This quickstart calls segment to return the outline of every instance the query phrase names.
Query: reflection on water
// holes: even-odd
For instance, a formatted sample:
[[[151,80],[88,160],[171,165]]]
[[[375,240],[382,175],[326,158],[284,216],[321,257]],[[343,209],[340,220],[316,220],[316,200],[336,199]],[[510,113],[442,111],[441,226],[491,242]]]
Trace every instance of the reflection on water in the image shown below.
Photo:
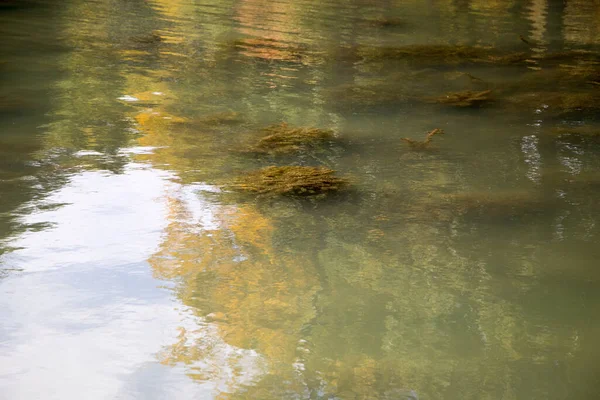
[[[115,2],[100,0],[89,2],[3,2],[0,6],[0,34],[11,39],[0,51],[0,349],[0,398],[29,399],[113,398],[132,399],[596,399],[600,393],[598,377],[599,293],[597,212],[600,184],[598,107],[600,78],[600,50],[594,18],[600,11],[598,3],[581,1],[450,1],[330,2],[164,0]],[[228,191],[228,185],[241,174],[270,165],[325,166],[351,178],[351,191],[320,200],[245,196]],[[282,152],[252,153],[263,128],[283,121],[291,126],[333,129],[335,140]],[[435,127],[447,132],[428,143],[419,142]]]

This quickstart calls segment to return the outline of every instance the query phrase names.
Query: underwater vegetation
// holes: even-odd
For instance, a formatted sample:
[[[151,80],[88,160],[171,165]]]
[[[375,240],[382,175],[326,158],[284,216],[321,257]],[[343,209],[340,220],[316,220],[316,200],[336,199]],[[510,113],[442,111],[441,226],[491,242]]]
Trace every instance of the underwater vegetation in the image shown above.
[[[307,149],[321,145],[326,142],[334,140],[335,136],[333,130],[327,129],[300,127],[291,127],[286,123],[266,127],[260,131],[264,136],[260,138],[256,144],[249,147],[246,151],[254,153],[285,154]]]
[[[270,166],[259,170],[251,172],[237,180],[230,188],[236,190],[250,192],[258,194],[274,194],[304,196],[324,194],[338,191],[345,188],[349,183],[347,179],[334,176],[335,171],[324,167],[292,166]]]
[[[225,111],[211,114],[201,117],[195,119],[191,122],[201,125],[212,126],[233,125],[236,125],[244,123],[245,119],[241,113],[233,111]]]
[[[440,45],[413,45],[397,47],[391,46],[386,47],[362,46],[357,49],[358,55],[364,59],[370,61],[382,60],[386,59],[390,60],[399,59],[408,60],[416,62],[425,62],[439,64],[458,64],[472,61],[481,60],[488,57],[490,53],[490,48],[474,46],[452,45],[438,44]]]
[[[414,150],[423,150],[428,148],[431,142],[433,137],[437,134],[444,134],[444,131],[442,129],[436,128],[427,133],[425,140],[421,141],[416,140],[408,138],[401,138],[401,140],[408,144],[409,147]]]
[[[131,37],[130,40],[134,43],[142,45],[148,45],[157,44],[163,42],[164,39],[157,33],[153,32],[147,35],[139,35]]]
[[[318,52],[312,51],[304,44],[277,40],[266,37],[249,37],[247,38],[238,38],[226,44],[222,49],[226,52],[238,53],[244,56],[257,59],[261,59],[269,61],[292,62],[306,64],[313,64],[318,57]]]
[[[468,91],[453,92],[431,99],[430,102],[458,107],[477,107],[490,100],[490,95],[493,90],[475,91],[466,90]]]
[[[408,95],[405,87],[395,84],[390,84],[390,80],[378,80],[378,81],[356,84],[343,84],[327,89],[326,95],[329,100],[330,104],[336,108],[350,108],[353,106],[365,107],[386,105],[387,104],[395,104],[400,102],[404,102],[410,99]]]

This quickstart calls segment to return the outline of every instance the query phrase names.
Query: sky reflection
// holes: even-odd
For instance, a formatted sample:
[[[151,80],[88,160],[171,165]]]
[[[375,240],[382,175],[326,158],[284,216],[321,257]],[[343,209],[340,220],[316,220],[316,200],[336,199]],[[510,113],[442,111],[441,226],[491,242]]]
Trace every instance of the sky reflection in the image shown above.
[[[71,203],[54,210],[40,212],[26,217],[28,223],[51,222],[53,228],[24,234],[11,243],[21,249],[6,255],[0,262],[3,267],[22,269],[21,273],[13,274],[0,282],[0,399],[80,399],[84,393],[85,399],[159,399],[169,393],[169,398],[209,398],[212,391],[226,380],[227,371],[221,371],[224,378],[201,384],[189,380],[178,367],[161,365],[157,357],[162,348],[177,341],[180,329],[186,329],[204,335],[210,335],[210,326],[203,325],[172,297],[170,292],[154,279],[146,260],[157,249],[168,220],[166,198],[179,186],[171,181],[168,173],[154,170],[140,164],[130,164],[120,176],[96,171],[81,173],[72,177],[68,185],[48,197],[47,203]],[[226,358],[234,350],[215,339],[213,344],[221,350],[221,357]]]

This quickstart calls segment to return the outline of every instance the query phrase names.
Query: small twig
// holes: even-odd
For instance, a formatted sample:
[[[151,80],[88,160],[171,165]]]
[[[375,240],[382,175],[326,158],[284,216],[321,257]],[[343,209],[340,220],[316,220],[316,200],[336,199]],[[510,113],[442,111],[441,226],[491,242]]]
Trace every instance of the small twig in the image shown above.
[[[532,46],[533,46],[531,42],[530,42],[526,39],[525,38],[523,35],[519,35],[519,39],[526,44],[531,47]]]
[[[469,73],[464,73],[464,75],[465,75],[472,80],[472,81],[485,83],[485,81]]]
[[[439,128],[436,128],[427,133],[426,137],[424,141],[418,141],[413,139],[407,138],[401,138],[401,140],[407,143],[411,148],[416,149],[422,149],[427,148],[429,144],[432,140],[432,137],[437,134],[444,134],[443,130]]]

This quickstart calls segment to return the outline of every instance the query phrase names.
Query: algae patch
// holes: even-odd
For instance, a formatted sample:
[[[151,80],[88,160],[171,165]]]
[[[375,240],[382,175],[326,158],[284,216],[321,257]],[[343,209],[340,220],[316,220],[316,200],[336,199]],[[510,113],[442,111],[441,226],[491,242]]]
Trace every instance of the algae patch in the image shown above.
[[[484,47],[440,44],[438,45],[413,45],[398,47],[364,47],[358,49],[359,54],[365,59],[370,60],[393,59],[402,59],[420,62],[431,62],[443,64],[454,64],[487,59],[491,49]]]
[[[453,92],[431,99],[430,101],[435,103],[442,104],[459,107],[475,107],[480,106],[484,103],[489,101],[492,90],[478,91],[470,91],[466,90],[468,91]]]
[[[285,122],[280,124],[271,126],[260,130],[264,135],[256,144],[249,147],[248,152],[258,153],[281,154],[290,153],[313,148],[335,139],[334,133],[331,129],[309,128],[301,127],[297,128],[291,127]]]
[[[244,123],[245,119],[241,113],[233,111],[224,111],[203,116],[194,120],[195,123],[208,126],[238,125]]]
[[[145,35],[137,35],[130,38],[131,42],[141,45],[149,45],[158,44],[164,41],[163,37],[161,36],[156,32],[152,32],[152,33]]]
[[[341,178],[334,176],[335,171],[324,167],[292,166],[270,166],[247,174],[239,179],[230,187],[235,190],[250,192],[258,194],[274,194],[304,196],[316,195],[336,192],[346,187],[349,183],[347,179]]]

